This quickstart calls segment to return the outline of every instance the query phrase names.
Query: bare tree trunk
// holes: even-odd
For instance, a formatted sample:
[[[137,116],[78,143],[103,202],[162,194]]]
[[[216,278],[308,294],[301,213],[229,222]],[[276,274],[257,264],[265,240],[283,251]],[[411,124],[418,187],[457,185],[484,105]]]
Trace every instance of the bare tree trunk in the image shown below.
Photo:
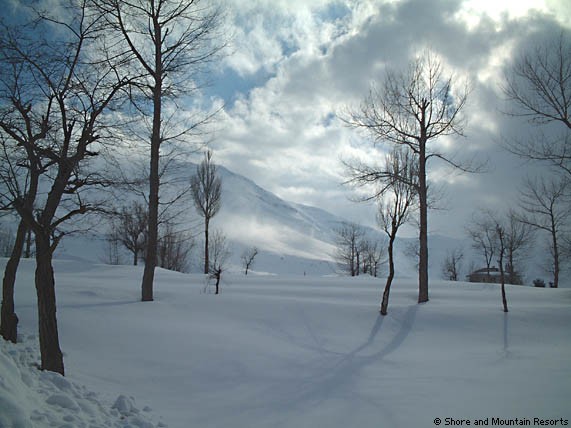
[[[159,22],[155,20],[154,24],[155,46],[155,60],[153,98],[153,120],[151,142],[151,146],[149,186],[148,238],[147,245],[147,255],[145,263],[142,286],[142,301],[153,301],[153,291],[154,273],[157,262],[159,190],[160,183],[159,168],[161,137],[161,118],[162,96],[162,58],[161,49],[162,37],[161,32],[162,28]]]
[[[508,311],[507,301],[506,297],[505,286],[505,282],[503,279],[503,275],[502,277],[501,291],[502,295],[503,311],[507,313]]]
[[[52,265],[52,250],[50,246],[50,240],[49,236],[39,236],[36,232],[36,265],[35,280],[38,302],[39,339],[40,343],[41,359],[41,369],[56,372],[64,375],[64,371],[63,356],[60,348],[57,323],[56,312],[55,280]]]
[[[142,285],[142,301],[153,301],[153,290],[154,272],[156,267],[157,261],[158,229],[158,193],[159,187],[158,162],[159,152],[158,147],[154,147],[154,140],[152,144],[151,155],[150,186],[149,187],[149,216],[147,250]]]
[[[395,237],[391,236],[389,240],[388,250],[389,262],[389,273],[386,282],[385,288],[383,293],[381,307],[380,311],[381,315],[387,315],[390,290],[395,271],[394,263],[393,250],[393,246]]]
[[[555,227],[552,227],[551,234],[552,234],[553,260],[554,279],[552,288],[558,288],[559,276],[560,265],[559,256],[559,251],[558,246],[557,235]]]
[[[428,225],[427,216],[428,211],[426,173],[426,161],[425,144],[420,143],[419,166],[419,206],[420,214],[419,241],[419,292],[418,303],[426,302],[429,300],[428,293],[428,244],[427,229]]]
[[[208,274],[210,270],[209,267],[209,221],[205,216],[205,233],[204,254],[204,274]]]
[[[503,265],[503,252],[504,254],[503,245],[503,241],[502,243],[502,248],[500,252],[499,262],[500,268],[501,290],[502,297],[503,311],[507,313],[508,311],[507,301],[505,289],[505,277]],[[503,237],[499,238],[503,240]]]
[[[12,253],[6,265],[3,280],[2,298],[0,322],[0,333],[5,340],[17,343],[17,332],[18,318],[15,312],[14,301],[14,292],[16,276],[17,271],[21,257],[25,239],[26,239],[27,229],[23,220],[20,220],[17,231]]]

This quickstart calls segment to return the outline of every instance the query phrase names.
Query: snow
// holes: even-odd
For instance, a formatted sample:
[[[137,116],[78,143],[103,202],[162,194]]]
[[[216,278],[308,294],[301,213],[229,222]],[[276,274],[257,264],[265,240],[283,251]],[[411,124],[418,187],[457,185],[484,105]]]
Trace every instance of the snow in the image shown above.
[[[131,427],[152,428],[159,425],[152,421],[152,415],[141,417],[133,401],[129,402],[128,412],[115,411],[101,402],[97,393],[91,391],[79,383],[67,379],[56,373],[38,371],[39,350],[37,344],[37,338],[33,335],[20,335],[20,343],[16,345],[2,341],[0,348],[0,428],[21,428],[54,426],[62,428],[67,427],[103,427],[124,428]]]
[[[415,280],[398,277],[393,285],[388,317],[377,314],[382,279],[283,275],[265,276],[226,276],[220,296],[204,292],[204,277],[157,270],[154,302],[139,303],[141,267],[109,266],[58,260],[55,264],[60,335],[67,377],[38,371],[37,323],[32,261],[23,261],[16,288],[16,305],[23,342],[16,345],[0,341],[0,427],[127,427],[345,427],[352,426],[407,427],[434,427],[434,418],[479,419],[491,418],[534,418],[570,420],[571,372],[571,290],[506,286],[510,313],[502,313],[499,285],[431,281],[430,302],[418,306]]]

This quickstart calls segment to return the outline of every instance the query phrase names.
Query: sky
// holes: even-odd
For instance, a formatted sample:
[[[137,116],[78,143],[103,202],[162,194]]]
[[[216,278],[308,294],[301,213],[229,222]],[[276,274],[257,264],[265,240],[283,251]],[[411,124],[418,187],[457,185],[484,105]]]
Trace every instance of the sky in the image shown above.
[[[255,182],[285,200],[319,207],[357,223],[375,226],[376,205],[354,202],[362,193],[344,184],[347,179],[342,162],[358,158],[380,163],[391,147],[383,144],[374,146],[366,135],[345,126],[340,118],[349,110],[357,108],[373,84],[382,82],[387,70],[402,71],[418,55],[428,49],[440,59],[446,73],[460,83],[467,82],[471,90],[463,113],[466,123],[463,136],[438,140],[438,147],[457,160],[473,158],[486,164],[486,173],[461,174],[436,161],[429,162],[428,173],[431,187],[439,197],[434,210],[429,213],[429,233],[461,238],[466,236],[465,228],[477,209],[504,209],[517,203],[518,191],[526,177],[549,173],[545,165],[527,163],[506,151],[500,142],[525,138],[538,130],[521,119],[504,114],[514,106],[506,101],[501,89],[506,71],[521,53],[571,32],[571,2],[563,0],[218,0],[224,17],[221,33],[228,43],[221,59],[213,65],[208,78],[209,84],[187,105],[190,116],[198,109],[212,110],[212,106],[223,106],[211,126],[209,138],[215,161]],[[401,235],[409,237],[416,236],[415,226],[408,226]],[[17,11],[20,0],[5,0]]]
[[[216,160],[228,168],[251,179],[264,188],[289,201],[317,206],[356,222],[373,226],[375,222],[374,204],[354,203],[356,191],[342,184],[346,179],[342,161],[357,157],[374,160],[381,158],[389,146],[373,146],[366,136],[344,126],[340,118],[347,109],[355,108],[367,94],[371,84],[381,82],[387,70],[403,70],[415,56],[427,49],[438,55],[447,73],[460,82],[467,81],[471,89],[464,115],[466,119],[465,135],[438,142],[453,156],[481,159],[487,162],[486,174],[458,174],[439,162],[429,163],[429,180],[441,196],[435,209],[429,215],[429,232],[461,238],[473,212],[480,208],[501,209],[515,203],[520,185],[525,177],[546,173],[546,167],[527,163],[506,152],[500,143],[504,138],[522,138],[534,130],[529,124],[505,114],[510,108],[501,90],[504,75],[513,60],[522,52],[571,29],[571,2],[549,0],[490,1],[470,0],[310,0],[221,0],[225,13],[225,31],[230,41],[227,53],[213,72],[213,83],[203,95],[226,106],[217,119],[211,145]],[[404,234],[415,235],[414,228],[410,227]]]

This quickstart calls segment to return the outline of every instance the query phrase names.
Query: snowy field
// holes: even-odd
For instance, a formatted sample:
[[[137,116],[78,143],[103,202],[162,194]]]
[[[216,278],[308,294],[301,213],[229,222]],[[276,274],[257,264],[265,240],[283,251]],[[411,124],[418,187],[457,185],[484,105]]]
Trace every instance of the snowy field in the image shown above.
[[[135,267],[94,265],[69,261],[56,261],[59,330],[66,368],[66,378],[32,369],[38,359],[35,335],[37,324],[32,261],[23,261],[16,288],[16,307],[24,343],[17,345],[0,342],[0,427],[164,426],[175,427],[435,427],[435,417],[445,426],[482,422],[530,421],[531,426],[560,426],[571,419],[571,289],[536,289],[529,287],[507,286],[509,314],[502,313],[499,286],[431,281],[430,303],[416,305],[417,292],[414,280],[395,280],[388,317],[379,317],[377,307],[382,285],[382,279],[289,276],[234,276],[227,278],[220,295],[205,293],[203,277],[157,270],[154,303],[139,303],[141,270]]]

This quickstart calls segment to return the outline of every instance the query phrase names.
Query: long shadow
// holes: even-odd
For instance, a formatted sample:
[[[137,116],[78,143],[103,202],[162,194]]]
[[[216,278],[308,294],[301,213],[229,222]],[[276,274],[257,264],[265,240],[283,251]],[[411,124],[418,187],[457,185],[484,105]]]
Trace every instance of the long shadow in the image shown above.
[[[315,375],[302,379],[294,377],[280,381],[280,385],[264,391],[260,397],[251,400],[254,404],[246,408],[235,409],[235,414],[255,414],[259,409],[271,414],[273,409],[283,417],[281,422],[272,421],[273,427],[290,426],[291,422],[286,415],[297,415],[306,409],[311,410],[330,398],[342,397],[350,392],[352,399],[357,398],[375,408],[382,417],[384,426],[397,426],[396,414],[394,410],[382,400],[381,387],[379,391],[379,399],[373,399],[360,393],[356,388],[352,390],[352,385],[359,377],[359,373],[369,365],[377,363],[390,354],[397,350],[404,342],[413,328],[418,310],[418,305],[414,304],[407,309],[401,322],[399,329],[387,344],[375,353],[368,355],[359,355],[365,350],[375,343],[385,321],[386,317],[378,314],[365,342],[348,353],[339,353],[324,349],[317,339],[314,333],[309,331],[316,343],[315,350],[321,349],[322,355],[328,355],[330,360],[338,359],[332,364],[324,364]],[[272,403],[267,402],[270,396],[276,397]]]
[[[503,349],[504,355],[505,357],[509,356],[510,353],[509,348],[509,330],[508,313],[503,312]]]

